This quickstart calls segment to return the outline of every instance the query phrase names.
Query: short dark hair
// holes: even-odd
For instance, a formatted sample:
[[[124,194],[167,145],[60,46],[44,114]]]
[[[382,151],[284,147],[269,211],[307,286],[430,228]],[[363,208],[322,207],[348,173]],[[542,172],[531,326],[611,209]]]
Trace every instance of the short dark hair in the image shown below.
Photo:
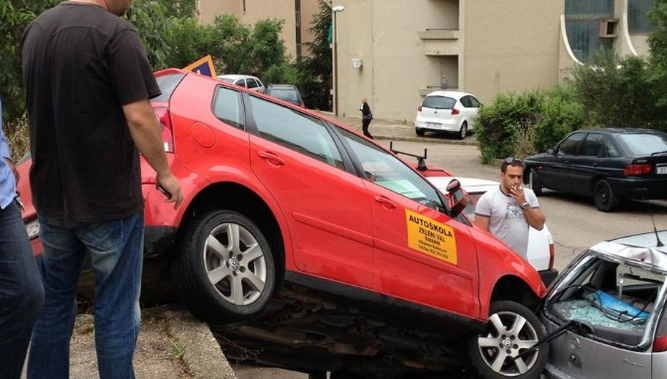
[[[508,166],[512,166],[524,168],[524,161],[519,158],[513,157],[509,157],[504,159],[501,165],[501,173],[505,173]]]

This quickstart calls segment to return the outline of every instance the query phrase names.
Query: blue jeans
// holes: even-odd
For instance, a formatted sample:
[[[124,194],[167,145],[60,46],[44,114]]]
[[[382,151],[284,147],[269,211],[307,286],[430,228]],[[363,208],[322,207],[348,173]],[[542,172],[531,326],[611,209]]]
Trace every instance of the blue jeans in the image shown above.
[[[28,235],[16,204],[12,202],[4,209],[0,209],[0,351],[3,357],[0,367],[0,378],[16,379],[20,378],[34,323],[41,309],[43,301],[43,289],[36,261],[33,255]]]
[[[143,255],[144,214],[139,213],[122,219],[92,223],[70,222],[39,214],[40,234],[44,248],[41,268],[45,292],[44,310],[35,324],[28,361],[28,378],[69,378],[69,346],[77,311],[76,290],[86,250],[90,252],[92,269],[95,276],[94,329],[99,375],[101,379],[128,379],[135,378],[132,361],[140,326],[140,314],[139,301]]]

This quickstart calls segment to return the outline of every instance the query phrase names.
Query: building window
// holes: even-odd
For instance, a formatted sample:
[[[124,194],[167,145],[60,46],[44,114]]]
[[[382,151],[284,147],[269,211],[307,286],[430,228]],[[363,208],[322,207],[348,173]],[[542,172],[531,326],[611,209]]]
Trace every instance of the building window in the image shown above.
[[[630,35],[639,34],[649,34],[655,30],[654,26],[651,24],[647,15],[648,11],[652,9],[655,5],[655,0],[635,0],[628,2],[628,27]]]
[[[614,17],[614,0],[566,0],[565,7],[566,33],[573,53],[578,60],[584,63],[591,63],[596,53],[601,49],[611,49],[613,46],[613,39],[607,37],[611,35],[602,35],[600,27],[601,23],[607,22]]]

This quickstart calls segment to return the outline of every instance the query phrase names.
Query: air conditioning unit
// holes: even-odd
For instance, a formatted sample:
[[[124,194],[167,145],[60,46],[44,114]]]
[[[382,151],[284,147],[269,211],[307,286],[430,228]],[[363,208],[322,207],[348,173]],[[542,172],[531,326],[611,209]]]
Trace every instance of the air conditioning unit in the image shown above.
[[[618,19],[604,19],[599,21],[599,36],[602,38],[616,38],[617,36]]]

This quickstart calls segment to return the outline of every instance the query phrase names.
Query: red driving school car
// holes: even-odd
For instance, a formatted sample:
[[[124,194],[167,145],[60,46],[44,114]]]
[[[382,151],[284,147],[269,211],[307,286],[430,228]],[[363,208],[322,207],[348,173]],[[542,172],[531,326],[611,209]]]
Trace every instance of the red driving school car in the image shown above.
[[[297,317],[295,302],[304,307],[308,299],[334,306],[312,309],[311,316],[338,312],[339,317],[361,314],[367,328],[382,323],[413,343],[397,344],[390,336],[376,335],[375,354],[351,350],[344,354],[322,353],[329,358],[313,361],[324,369],[349,370],[355,356],[371,360],[384,356],[406,356],[390,368],[396,372],[430,369],[446,370],[469,361],[459,359],[460,347],[468,345],[467,357],[484,377],[534,377],[546,364],[548,345],[520,355],[544,336],[544,328],[534,314],[547,290],[531,265],[462,215],[462,191],[455,181],[444,195],[415,170],[389,150],[346,127],[316,113],[216,79],[176,69],[166,69],[155,74],[163,93],[151,101],[162,128],[162,136],[172,170],[180,181],[184,196],[183,206],[175,211],[156,187],[155,172],[142,160],[143,191],[145,198],[145,256],[161,256],[171,262],[172,281],[183,303],[198,317],[211,321],[241,322],[279,313]],[[22,181],[20,190],[27,209],[23,215],[37,254],[42,252],[27,179]],[[416,339],[433,338],[439,346],[415,353]],[[501,331],[507,344],[484,344],[484,337]],[[24,179],[28,177],[29,159],[18,166]],[[273,327],[283,318],[272,317]]]

